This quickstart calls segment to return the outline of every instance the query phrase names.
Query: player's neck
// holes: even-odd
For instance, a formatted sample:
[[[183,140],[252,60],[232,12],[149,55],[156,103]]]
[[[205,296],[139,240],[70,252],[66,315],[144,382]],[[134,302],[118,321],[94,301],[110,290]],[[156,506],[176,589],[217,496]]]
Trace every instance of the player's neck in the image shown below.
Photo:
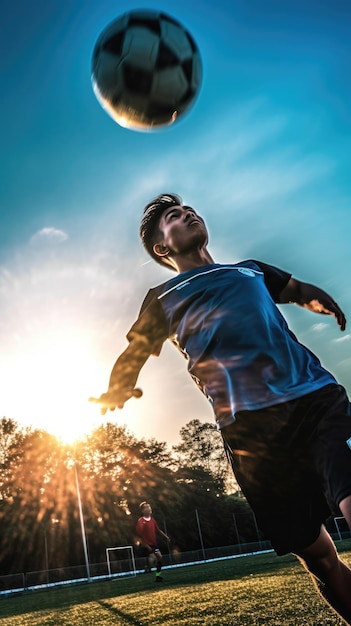
[[[143,519],[146,521],[150,521],[151,517],[151,515],[149,516],[143,516]]]
[[[214,260],[206,248],[203,248],[198,250],[190,252],[189,254],[175,255],[171,258],[178,273],[182,273],[206,265],[213,264]]]

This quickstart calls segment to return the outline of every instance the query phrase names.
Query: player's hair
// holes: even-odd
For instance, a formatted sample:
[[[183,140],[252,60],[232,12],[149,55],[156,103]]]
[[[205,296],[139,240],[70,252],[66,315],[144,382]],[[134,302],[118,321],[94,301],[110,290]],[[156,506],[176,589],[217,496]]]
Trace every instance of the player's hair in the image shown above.
[[[140,503],[139,506],[139,507],[141,511],[144,507],[149,505],[149,503],[145,501],[144,501]]]
[[[162,265],[166,265],[174,270],[175,269],[166,257],[161,257],[156,254],[153,249],[153,246],[156,241],[156,237],[159,232],[158,229],[159,220],[163,212],[168,208],[172,206],[183,206],[183,200],[178,194],[160,194],[147,204],[144,209],[140,227],[140,235],[143,245],[150,256],[157,262]]]

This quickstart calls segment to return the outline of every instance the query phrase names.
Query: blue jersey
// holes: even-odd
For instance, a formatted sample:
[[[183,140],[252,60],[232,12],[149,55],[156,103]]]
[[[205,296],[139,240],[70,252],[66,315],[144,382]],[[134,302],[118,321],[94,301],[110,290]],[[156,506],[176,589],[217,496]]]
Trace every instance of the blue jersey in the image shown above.
[[[150,354],[158,354],[166,338],[171,339],[188,359],[188,370],[195,381],[212,403],[218,426],[222,428],[235,420],[235,412],[260,409],[299,397],[336,381],[309,349],[301,344],[289,328],[277,305],[280,293],[289,281],[291,274],[258,261],[249,260],[235,264],[210,264],[184,272],[148,292],[137,320],[128,334],[128,340],[135,334],[141,334],[149,342]]]

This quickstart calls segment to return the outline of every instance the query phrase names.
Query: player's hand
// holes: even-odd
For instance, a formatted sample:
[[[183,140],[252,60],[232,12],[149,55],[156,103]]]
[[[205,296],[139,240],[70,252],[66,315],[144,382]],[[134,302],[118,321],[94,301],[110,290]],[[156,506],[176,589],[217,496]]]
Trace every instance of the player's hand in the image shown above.
[[[284,289],[280,292],[279,301],[281,304],[288,303],[294,303],[302,307],[315,313],[334,316],[341,331],[344,331],[346,327],[346,319],[345,315],[339,306],[330,295],[316,286],[311,284],[302,282],[292,277],[291,277]]]
[[[90,397],[88,402],[92,402],[101,405],[100,411],[102,415],[106,414],[108,410],[113,411],[117,408],[122,409],[126,401],[132,397],[139,398],[144,394],[140,388],[122,389],[124,390],[113,388],[108,391],[109,392],[104,393],[98,398]]]
[[[334,316],[341,331],[344,331],[346,327],[346,322],[347,322],[345,314],[343,312],[339,306],[336,302],[332,300],[328,308],[331,315],[335,315]]]
[[[334,316],[339,327],[341,331],[344,331],[346,327],[346,319],[345,315],[337,303],[328,296],[311,300],[305,307],[310,309],[311,311],[322,314]]]

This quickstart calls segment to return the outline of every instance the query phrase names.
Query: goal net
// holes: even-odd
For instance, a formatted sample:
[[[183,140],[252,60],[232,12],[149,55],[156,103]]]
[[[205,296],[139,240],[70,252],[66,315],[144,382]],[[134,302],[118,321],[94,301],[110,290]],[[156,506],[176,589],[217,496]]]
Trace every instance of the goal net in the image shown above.
[[[106,548],[106,556],[108,572],[109,576],[136,575],[135,559],[133,546],[129,545],[130,546],[119,546]]]

